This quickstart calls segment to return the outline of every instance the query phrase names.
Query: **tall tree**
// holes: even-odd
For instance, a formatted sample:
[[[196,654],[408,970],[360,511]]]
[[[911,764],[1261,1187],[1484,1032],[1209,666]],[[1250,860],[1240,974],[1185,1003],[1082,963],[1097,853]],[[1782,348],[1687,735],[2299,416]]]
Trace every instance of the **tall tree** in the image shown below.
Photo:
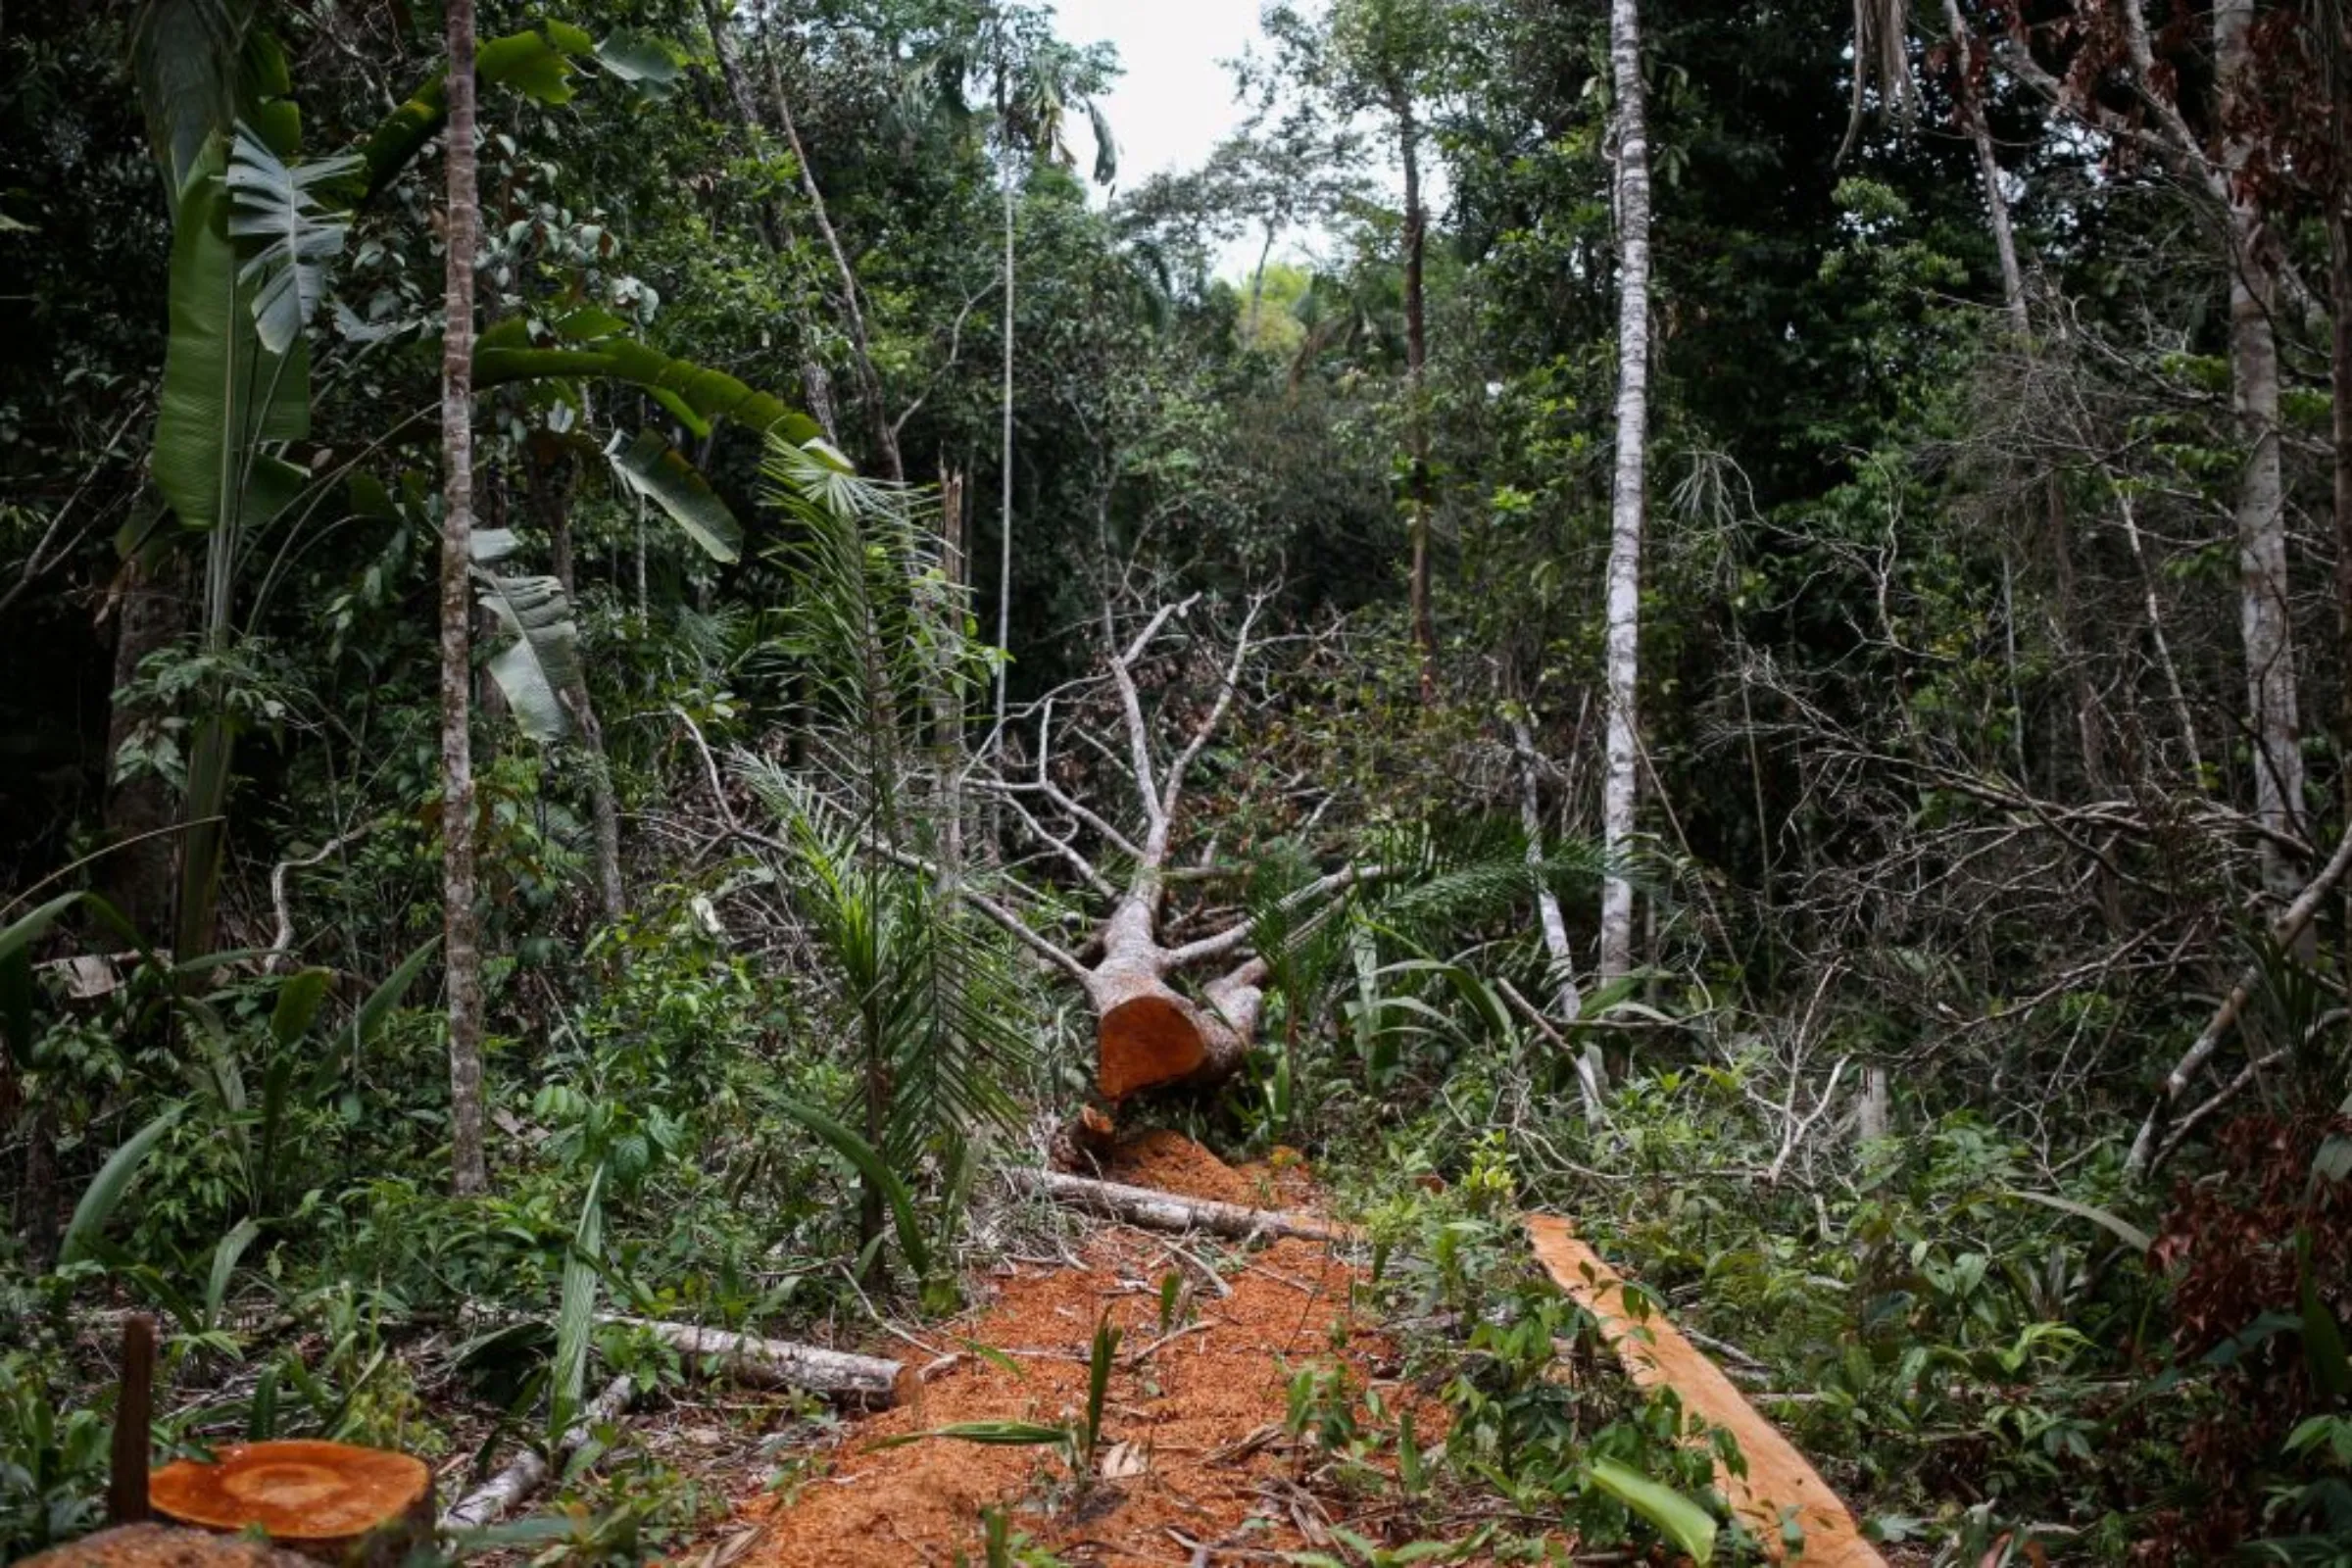
[[[966,93],[973,86],[986,92],[999,161],[1003,264],[1000,463],[1000,567],[997,642],[1001,649],[1009,642],[1013,560],[1017,232],[1021,158],[1068,169],[1076,165],[1068,135],[1074,115],[1082,113],[1090,119],[1095,145],[1094,179],[1105,185],[1117,175],[1116,145],[1097,100],[1116,69],[1104,46],[1079,50],[1054,37],[1052,13],[1035,7],[992,0],[967,15],[962,26],[925,65],[923,94],[953,118],[970,119]],[[999,662],[992,710],[997,734],[1004,732],[1007,666]]]
[[[1429,0],[1343,0],[1331,16],[1332,61],[1339,105],[1348,112],[1371,107],[1386,115],[1394,133],[1402,175],[1402,255],[1406,334],[1408,472],[1406,502],[1410,549],[1409,618],[1421,662],[1424,699],[1434,698],[1436,646],[1431,585],[1431,494],[1425,270],[1427,230],[1422,145],[1426,129],[1422,103],[1441,44],[1443,19]]]
[[[1638,0],[1611,0],[1609,48],[1614,104],[1615,200],[1619,249],[1618,382],[1610,545],[1606,573],[1605,683],[1607,700],[1603,807],[1604,843],[1611,861],[1602,889],[1599,973],[1604,982],[1629,972],[1632,956],[1633,891],[1622,862],[1634,839],[1638,802],[1640,644],[1642,561],[1645,529],[1649,352],[1650,203],[1649,164]]]
[[[475,158],[475,78],[471,70],[452,69],[446,74],[447,238],[441,414],[444,466],[444,505],[439,586],[441,738],[443,768],[444,914],[453,1189],[463,1197],[487,1192],[481,1052],[483,1004],[475,858],[475,796],[470,748],[470,570],[473,501],[471,424],[475,258],[479,243]],[[473,0],[446,0],[447,57],[450,62],[471,61],[475,57]]]

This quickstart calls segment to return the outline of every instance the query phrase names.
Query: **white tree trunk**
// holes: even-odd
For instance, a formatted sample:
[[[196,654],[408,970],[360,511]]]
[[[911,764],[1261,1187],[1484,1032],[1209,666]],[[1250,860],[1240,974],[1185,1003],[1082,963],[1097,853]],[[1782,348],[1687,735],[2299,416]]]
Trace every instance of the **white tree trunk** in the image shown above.
[[[1633,889],[1622,873],[1622,859],[1634,843],[1638,798],[1638,708],[1641,567],[1645,518],[1645,472],[1649,346],[1650,193],[1643,88],[1641,71],[1638,0],[1611,0],[1610,54],[1616,104],[1616,213],[1620,244],[1619,373],[1611,538],[1606,583],[1606,750],[1603,788],[1604,845],[1614,863],[1602,890],[1599,974],[1604,982],[1627,973],[1633,962]]]
[[[997,647],[1008,650],[1012,590],[1014,477],[1014,403],[1016,212],[1013,145],[1004,79],[1000,74],[997,92],[1004,169],[1002,176],[1004,330],[1003,335],[1001,466],[1001,531]],[[1001,748],[1006,710],[1007,661],[1000,659],[996,672],[993,719],[997,746]]]
[[[1977,88],[1975,41],[1957,0],[1944,0],[1945,19],[1956,51],[1954,64],[1960,109],[1976,151],[1986,202],[1990,227],[2002,272],[2004,310],[2011,331],[2021,342],[2028,336],[2030,325],[2021,268],[2009,209],[2001,184],[1997,158]]]
[[[2279,423],[2279,368],[2273,322],[2278,290],[2277,266],[2265,212],[2234,178],[2252,153],[2245,138],[2231,132],[2222,142],[2222,177],[2229,208],[2230,326],[2233,406],[2249,448],[2236,504],[2241,592],[2241,632],[2246,660],[2249,726],[2254,750],[2256,815],[2266,833],[2262,848],[2263,882],[2269,895],[2281,906],[2292,900],[2302,880],[2282,841],[2301,837],[2303,782],[2294,643],[2288,598],[2288,570]],[[2253,0],[2223,0],[2214,11],[2215,54],[2223,91],[2220,123],[2232,126],[2257,72],[2249,37],[2254,12]]]
[[[470,538],[473,508],[470,430],[474,301],[473,274],[479,228],[474,152],[474,0],[447,0],[446,19],[449,70],[446,74],[447,255],[442,404],[445,518],[442,539],[439,613],[442,724],[445,944],[453,1188],[462,1197],[487,1191],[480,1046],[483,1007],[476,895],[474,828],[475,796],[470,754]]]

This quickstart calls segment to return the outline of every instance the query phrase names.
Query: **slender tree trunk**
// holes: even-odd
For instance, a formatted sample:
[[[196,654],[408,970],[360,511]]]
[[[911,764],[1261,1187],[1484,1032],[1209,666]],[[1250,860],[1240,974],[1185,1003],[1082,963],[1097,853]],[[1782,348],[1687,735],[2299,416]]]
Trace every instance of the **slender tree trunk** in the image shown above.
[[[1641,571],[1645,520],[1645,476],[1649,343],[1650,194],[1638,0],[1611,0],[1610,49],[1617,121],[1616,201],[1620,247],[1619,368],[1611,538],[1607,567],[1605,671],[1607,720],[1603,789],[1604,845],[1614,863],[1602,889],[1599,972],[1604,983],[1631,970],[1633,942],[1633,889],[1622,873],[1621,861],[1634,843],[1638,798],[1638,698]]]
[[[1575,981],[1573,955],[1559,900],[1541,876],[1544,857],[1538,773],[1539,757],[1527,719],[1513,714],[1509,722],[1520,767],[1521,812],[1527,861],[1538,874],[1536,898],[1540,928],[1548,959],[1547,977],[1554,1002],[1563,1022],[1574,1023],[1581,1014],[1582,1000]],[[1597,1043],[1587,1042],[1576,1064],[1588,1121],[1600,1121],[1606,1086],[1606,1065]]]
[[[1436,649],[1431,590],[1431,540],[1430,449],[1425,385],[1427,351],[1425,305],[1425,255],[1426,223],[1419,166],[1420,127],[1409,91],[1397,89],[1392,103],[1397,119],[1404,184],[1405,300],[1411,461],[1408,502],[1410,525],[1410,613],[1413,637],[1421,659],[1421,684],[1424,703],[1434,701]]]
[[[2352,196],[2350,189],[2331,206],[2327,222],[2330,258],[2332,435],[2333,439],[2333,513],[2336,552],[2335,586],[2338,605],[2340,690],[2339,752],[2352,757],[2352,220],[2344,205]]]
[[[1004,165],[1002,179],[1003,234],[1003,320],[1000,564],[997,645],[1000,650],[1009,650],[1009,621],[1012,596],[1014,466],[1015,260],[1016,209],[1013,147],[1004,77],[1001,69],[997,76],[996,96]],[[1006,709],[1007,661],[1000,660],[995,674],[993,721],[996,746],[1001,747]]]
[[[1254,348],[1262,301],[1264,278],[1276,233],[1272,222],[1265,224],[1260,253],[1252,272],[1250,298],[1245,318],[1244,337],[1244,348]]]
[[[471,431],[474,269],[479,227],[474,155],[475,84],[468,63],[475,55],[473,0],[446,0],[447,53],[447,265],[442,404],[445,521],[442,540],[440,601],[445,928],[453,1188],[462,1197],[487,1192],[481,1052],[483,1006],[474,841],[475,795],[470,753],[470,595],[468,578],[473,504]]]
[[[190,626],[188,553],[175,546],[161,551],[152,570],[134,560],[125,565],[117,611],[113,680],[115,697],[110,714],[104,820],[108,842],[122,845],[96,863],[97,888],[148,941],[162,946],[172,941],[180,842],[170,830],[180,816],[179,804],[169,781],[149,769],[118,782],[113,775],[124,749],[163,714],[123,698],[145,658],[176,641]]]
[[[2022,342],[2029,335],[2030,325],[2021,267],[2007,200],[2001,186],[1999,166],[1978,88],[1976,40],[1967,24],[1957,0],[1944,0],[1945,16],[1955,50],[1956,94],[1959,110],[1975,149],[1986,202],[1988,219],[2002,273],[2004,309],[2011,332]]]
[[[587,752],[596,878],[602,911],[607,922],[617,923],[627,914],[625,886],[621,872],[618,802],[602,731],[584,676],[564,697],[580,730],[583,749]],[[569,515],[568,461],[561,458],[552,463],[533,461],[529,468],[530,500],[540,525],[546,529],[551,540],[552,573],[576,604],[575,553]]]
[[[857,362],[861,395],[867,410],[872,438],[886,477],[896,484],[904,484],[906,476],[897,435],[872,355],[857,276],[830,218],[823,195],[803,145],[772,47],[763,51],[770,95],[778,121],[799,169],[801,184],[820,235],[834,264],[844,314]]]
[[[2235,504],[2241,589],[2241,629],[2247,668],[2248,721],[2254,754],[2256,816],[2266,832],[2260,855],[2266,892],[2281,906],[2293,899],[2303,879],[2282,840],[2301,835],[2304,772],[2301,755],[2294,644],[2291,621],[2279,418],[2279,365],[2273,323],[2278,290],[2277,267],[2264,210],[2236,179],[2252,151],[2243,136],[2227,133],[2222,152],[2230,242],[2230,346],[2234,408],[2248,452]],[[2214,12],[2215,54],[2222,91],[2221,124],[2234,125],[2243,93],[2257,78],[2250,39],[2253,0],[2221,0]]]

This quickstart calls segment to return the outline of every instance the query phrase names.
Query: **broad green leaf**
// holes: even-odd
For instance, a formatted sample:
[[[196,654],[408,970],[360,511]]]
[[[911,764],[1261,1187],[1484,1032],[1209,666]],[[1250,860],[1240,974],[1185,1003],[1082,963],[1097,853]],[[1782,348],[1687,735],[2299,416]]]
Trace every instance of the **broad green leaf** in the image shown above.
[[[560,1436],[569,1425],[583,1398],[587,1357],[593,1326],[602,1252],[602,1186],[604,1172],[601,1166],[590,1181],[573,1243],[564,1264],[556,1329],[556,1343],[551,1398],[551,1435]]]
[[[657,433],[648,429],[629,441],[617,432],[606,452],[616,479],[628,490],[659,507],[710,557],[724,564],[739,559],[743,533],[735,517],[700,472]]]
[[[303,970],[288,978],[279,988],[270,1023],[271,1035],[281,1052],[291,1047],[308,1030],[326,995],[333,973],[325,968],[312,967]]]
[[[400,965],[362,1003],[354,1017],[353,1038],[355,1049],[371,1042],[397,1007],[420,971],[438,950],[443,937],[435,935],[421,944],[403,959]]]
[[[554,22],[478,44],[475,57],[477,81],[481,86],[505,85],[545,106],[561,105],[573,97],[571,60],[594,51],[593,40],[576,26]],[[445,71],[438,71],[383,121],[358,154],[367,175],[364,187],[351,193],[361,201],[376,197],[444,126],[448,113]]]
[[[886,1165],[876,1151],[864,1139],[820,1110],[797,1102],[780,1101],[777,1107],[808,1127],[883,1193],[891,1207],[902,1252],[918,1275],[927,1276],[931,1273],[929,1251],[906,1184]]]
[[[1712,1561],[1718,1526],[1712,1516],[1694,1500],[1611,1459],[1594,1459],[1589,1467],[1594,1483],[1621,1501],[1660,1532],[1667,1540],[1704,1568]]]
[[[251,310],[262,345],[270,354],[282,355],[301,337],[326,291],[330,262],[343,252],[349,221],[320,204],[318,191],[359,169],[356,158],[343,158],[291,167],[259,140],[248,125],[236,127],[224,176],[230,202],[228,234],[245,245],[247,255],[237,279],[252,290]]]
[[[2137,1252],[2144,1253],[2153,1246],[2153,1239],[2148,1233],[2105,1209],[2059,1196],[2017,1190],[2004,1190],[2004,1196],[2034,1203],[2086,1220],[2108,1231]]]
[[[702,436],[718,419],[731,419],[759,433],[775,433],[798,445],[822,440],[823,431],[812,419],[728,374],[667,356],[634,339],[609,331],[609,313],[581,312],[553,323],[546,339],[534,338],[531,322],[519,316],[502,320],[484,331],[475,350],[475,377],[477,389],[547,379],[613,378],[680,406],[703,425],[694,432]]]
[[[243,1253],[260,1235],[261,1227],[256,1219],[248,1216],[226,1234],[216,1247],[210,1268],[205,1300],[204,1325],[207,1331],[219,1330],[229,1284]]]
[[[633,86],[647,99],[663,97],[684,73],[677,50],[662,39],[632,29],[621,29],[598,43],[593,56],[599,65],[614,77]]]
[[[58,1252],[61,1267],[89,1255],[152,1149],[175,1123],[182,1109],[175,1104],[155,1117],[109,1156],[78,1200]]]
[[[584,681],[577,654],[578,631],[566,593],[553,576],[504,577],[475,568],[476,580],[482,584],[482,600],[514,641],[489,661],[486,668],[500,686],[523,730],[544,745],[568,735],[571,722],[565,697]]]
[[[63,895],[36,907],[0,930],[0,959],[5,959],[23,951],[44,934],[60,915],[84,899],[85,895],[75,892]]]
[[[265,443],[300,441],[309,435],[309,352],[298,334],[280,355],[264,346],[253,320],[254,288],[240,279],[240,263],[228,229],[230,198],[220,181],[206,176],[190,184],[177,213],[169,283],[170,326],[153,457],[156,485],[183,526],[201,531],[266,524],[294,501],[307,479],[303,471],[264,451]],[[221,167],[218,143],[209,153],[208,175]]]

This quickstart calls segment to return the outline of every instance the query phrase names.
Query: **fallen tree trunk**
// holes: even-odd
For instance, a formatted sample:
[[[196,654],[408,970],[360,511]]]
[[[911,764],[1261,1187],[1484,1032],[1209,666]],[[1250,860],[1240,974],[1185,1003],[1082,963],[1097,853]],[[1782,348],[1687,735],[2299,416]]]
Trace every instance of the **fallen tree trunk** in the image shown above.
[[[1200,1231],[1240,1240],[1258,1235],[1328,1242],[1353,1242],[1360,1233],[1353,1227],[1303,1214],[1175,1196],[1153,1190],[1032,1168],[1011,1167],[1004,1173],[1016,1190],[1105,1214],[1144,1228],[1177,1232]]]
[[[719,1358],[730,1374],[747,1383],[796,1389],[877,1406],[887,1406],[914,1398],[920,1383],[915,1369],[902,1362],[702,1327],[600,1313],[599,1322],[636,1328],[687,1354]]]
[[[588,1443],[595,1427],[616,1421],[636,1395],[633,1381],[626,1375],[615,1378],[581,1413],[580,1417],[563,1436],[551,1456],[529,1447],[517,1454],[505,1468],[443,1514],[439,1527],[445,1532],[479,1529],[496,1522],[545,1486],[558,1467]]]
[[[1622,1280],[1556,1216],[1530,1213],[1523,1218],[1539,1262],[1561,1290],[1592,1312],[1629,1377],[1642,1389],[1673,1387],[1687,1412],[1734,1435],[1746,1465],[1742,1475],[1717,1461],[1717,1483],[1735,1511],[1762,1543],[1767,1558],[1778,1563],[1789,1555],[1786,1518],[1800,1531],[1801,1562],[1808,1568],[1886,1568],[1884,1557],[1862,1538],[1853,1516],[1804,1456],[1747,1401],[1717,1366],[1659,1313],[1628,1306]]]

